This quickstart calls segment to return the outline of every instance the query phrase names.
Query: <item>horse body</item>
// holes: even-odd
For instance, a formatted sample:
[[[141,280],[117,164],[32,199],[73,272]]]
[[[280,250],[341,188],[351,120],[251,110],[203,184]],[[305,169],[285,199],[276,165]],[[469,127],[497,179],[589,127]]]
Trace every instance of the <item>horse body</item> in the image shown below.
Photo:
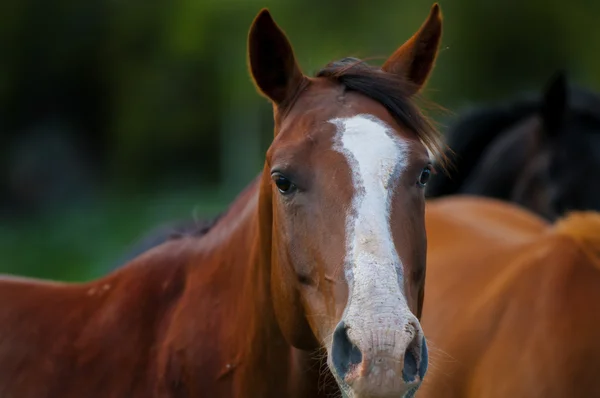
[[[127,265],[94,282],[70,285],[29,280],[0,280],[0,396],[9,398],[98,397],[168,398],[191,397],[322,397],[337,393],[349,398],[412,398],[426,375],[428,360],[427,345],[418,319],[422,309],[426,255],[424,188],[432,171],[429,153],[439,151],[439,135],[411,99],[425,83],[435,61],[441,36],[441,16],[435,4],[423,26],[378,68],[350,58],[329,64],[313,78],[302,74],[288,40],[266,10],[261,11],[252,24],[248,41],[250,69],[258,90],[273,103],[274,135],[262,172],[205,234],[176,237],[138,256]]]
[[[438,353],[432,357],[432,369],[418,396],[426,398],[444,397],[479,398],[509,397],[537,398],[600,396],[600,386],[597,382],[597,370],[600,365],[600,342],[597,337],[600,332],[600,269],[600,215],[595,213],[561,219],[558,224],[551,224],[523,209],[495,200],[461,196],[433,200],[428,203],[426,214],[429,247],[428,256],[427,294],[422,321],[425,332]]]
[[[0,367],[3,371],[0,377],[0,395],[7,397],[99,396],[151,396],[148,380],[151,376],[147,367],[152,358],[151,348],[156,342],[155,328],[166,314],[171,303],[159,294],[162,281],[169,281],[170,276],[149,266],[140,268],[133,276],[127,269],[117,279],[114,275],[86,285],[67,285],[34,281],[2,280],[0,315]],[[167,272],[175,272],[176,266]],[[140,390],[140,382],[144,385],[144,389]]]

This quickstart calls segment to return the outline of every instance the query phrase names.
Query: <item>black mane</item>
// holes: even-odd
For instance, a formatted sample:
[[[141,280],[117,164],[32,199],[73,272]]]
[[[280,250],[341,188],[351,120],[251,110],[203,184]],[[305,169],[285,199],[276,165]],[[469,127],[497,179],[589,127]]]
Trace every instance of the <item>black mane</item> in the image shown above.
[[[170,240],[179,239],[187,236],[191,236],[199,238],[207,234],[217,223],[225,213],[221,213],[216,216],[208,219],[199,220],[187,219],[176,222],[172,222],[162,225],[151,230],[139,239],[117,260],[112,268],[114,269],[118,268],[145,252],[157,246]]]

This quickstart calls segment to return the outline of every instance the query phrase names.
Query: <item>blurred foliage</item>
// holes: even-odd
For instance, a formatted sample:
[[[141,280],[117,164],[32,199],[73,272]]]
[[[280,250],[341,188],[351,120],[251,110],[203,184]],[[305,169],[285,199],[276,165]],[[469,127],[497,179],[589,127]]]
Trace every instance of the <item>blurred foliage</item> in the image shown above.
[[[133,195],[121,196],[108,196],[94,202],[83,204],[43,215],[33,220],[24,220],[17,224],[0,224],[0,268],[2,272],[60,280],[81,281],[101,276],[108,270],[115,268],[125,252],[137,243],[143,233],[172,220],[190,219],[203,220],[223,210],[226,202],[223,198],[192,190],[185,192],[168,193],[154,195],[150,197]]]
[[[246,69],[246,32],[261,7],[268,7],[289,36],[305,73],[313,73],[328,62],[345,56],[375,57],[378,64],[419,27],[429,11],[432,1],[284,0],[211,0],[131,1],[115,0],[4,0],[0,6],[0,151],[0,214],[6,221],[0,239],[0,252],[8,263],[1,270],[74,279],[92,274],[70,272],[68,267],[87,267],[117,256],[132,238],[166,217],[188,214],[192,205],[209,196],[207,214],[221,207],[261,169],[262,157],[272,135],[270,104],[256,93]],[[564,2],[497,0],[440,1],[445,20],[443,44],[436,69],[423,95],[456,112],[467,104],[499,99],[524,90],[539,90],[557,68],[566,68],[577,83],[600,88],[600,56],[593,50],[600,47],[600,30],[593,28],[600,11],[600,3],[587,0]],[[151,198],[171,197],[171,211],[152,213]],[[448,116],[434,115],[442,124]]]

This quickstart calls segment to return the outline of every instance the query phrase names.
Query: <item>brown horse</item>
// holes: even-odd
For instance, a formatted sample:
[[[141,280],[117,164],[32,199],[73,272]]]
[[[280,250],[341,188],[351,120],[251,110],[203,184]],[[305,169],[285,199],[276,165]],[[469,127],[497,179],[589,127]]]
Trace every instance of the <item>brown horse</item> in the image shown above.
[[[427,289],[422,324],[433,350],[430,371],[419,393],[419,398],[531,398],[600,397],[599,371],[600,367],[600,212],[570,213],[551,224],[527,210],[495,199],[454,196],[429,201],[426,208],[426,224],[428,235],[428,271],[426,281]]]
[[[411,397],[422,382],[428,362],[426,343],[418,319],[422,307],[426,252],[424,187],[431,174],[429,152],[439,153],[440,136],[412,101],[433,68],[441,36],[441,17],[436,4],[422,27],[379,68],[349,58],[329,65],[312,78],[302,74],[287,38],[265,9],[258,14],[249,32],[249,67],[258,89],[273,102],[275,138],[267,153],[263,171],[205,235],[175,238],[147,252],[104,278],[81,285],[5,278],[0,281],[0,394],[1,398],[80,397],[320,397],[341,393],[349,397]],[[328,367],[318,368],[326,357]]]

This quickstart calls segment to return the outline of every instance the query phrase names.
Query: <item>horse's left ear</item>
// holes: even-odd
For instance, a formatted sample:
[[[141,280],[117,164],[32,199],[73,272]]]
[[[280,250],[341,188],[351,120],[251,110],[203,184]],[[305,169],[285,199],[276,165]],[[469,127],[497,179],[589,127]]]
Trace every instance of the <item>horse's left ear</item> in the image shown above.
[[[253,22],[248,37],[248,59],[251,73],[256,85],[262,93],[278,105],[291,97],[302,81],[304,76],[296,60],[292,47],[285,34],[278,26],[267,9],[262,9]]]
[[[412,84],[412,92],[409,94],[415,94],[424,86],[433,68],[439,48],[442,32],[442,19],[439,5],[436,2],[431,8],[429,16],[416,33],[393,53],[383,65],[382,70],[386,72],[402,75]]]
[[[561,70],[556,73],[550,80],[547,85],[543,94],[542,102],[540,111],[544,127],[546,134],[553,135],[562,128],[566,111],[568,104],[568,89],[566,73]]]

